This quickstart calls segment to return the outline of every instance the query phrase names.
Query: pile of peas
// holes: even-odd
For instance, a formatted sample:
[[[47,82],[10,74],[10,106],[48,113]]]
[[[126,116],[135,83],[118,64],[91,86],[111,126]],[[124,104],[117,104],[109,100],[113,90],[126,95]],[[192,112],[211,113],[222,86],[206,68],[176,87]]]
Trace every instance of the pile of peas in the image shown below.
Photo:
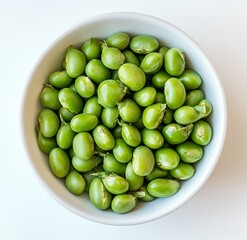
[[[84,42],[80,49],[70,45],[66,51],[63,67],[49,76],[48,82],[44,84],[40,97],[42,108],[39,114],[37,127],[38,137],[38,143],[40,150],[48,156],[50,169],[55,176],[64,180],[65,185],[70,192],[78,196],[87,191],[90,201],[96,208],[104,210],[110,208],[117,213],[126,213],[135,208],[138,198],[142,201],[150,201],[159,197],[169,197],[173,195],[180,189],[182,181],[189,179],[195,174],[196,167],[195,163],[202,159],[205,145],[209,143],[212,137],[212,129],[206,118],[212,112],[212,105],[206,98],[201,86],[202,80],[198,73],[186,67],[185,55],[183,51],[177,48],[161,47],[157,39],[151,36],[143,35],[138,35],[131,37],[128,33],[116,32],[104,40],[92,38]]]

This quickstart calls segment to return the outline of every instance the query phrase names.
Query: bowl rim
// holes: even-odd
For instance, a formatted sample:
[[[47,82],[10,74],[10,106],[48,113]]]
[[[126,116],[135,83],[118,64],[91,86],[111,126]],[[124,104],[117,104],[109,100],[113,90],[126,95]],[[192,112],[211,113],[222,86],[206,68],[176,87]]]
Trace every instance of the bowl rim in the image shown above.
[[[108,12],[88,17],[84,19],[59,35],[49,43],[38,57],[31,68],[26,81],[25,84],[22,96],[21,109],[21,122],[20,120],[21,128],[22,141],[29,165],[32,169],[32,171],[35,177],[41,185],[44,190],[58,203],[69,211],[74,213],[79,216],[91,221],[109,225],[115,225],[119,226],[124,225],[133,225],[140,224],[152,221],[158,219],[167,215],[178,209],[184,205],[188,200],[192,198],[205,183],[211,175],[216,166],[218,162],[223,149],[227,128],[227,105],[224,90],[218,74],[215,69],[207,55],[197,42],[196,42],[185,32],[173,24],[163,19],[150,15],[142,13],[134,12]],[[201,184],[194,188],[192,192],[188,195],[166,214],[162,212],[154,217],[150,217],[145,219],[133,220],[132,222],[130,218],[128,222],[114,221],[110,220],[112,219],[104,220],[100,219],[96,216],[89,215],[83,214],[85,215],[80,214],[77,209],[55,194],[48,186],[44,180],[40,177],[39,173],[34,164],[31,157],[30,150],[27,143],[27,137],[25,133],[25,118],[24,118],[26,98],[29,85],[36,70],[42,60],[55,45],[62,39],[78,29],[86,25],[102,19],[113,18],[118,18],[123,17],[142,18],[146,20],[150,20],[156,23],[158,22],[166,25],[174,29],[181,34],[186,38],[203,54],[211,69],[216,78],[218,84],[221,91],[221,97],[223,104],[223,121],[222,123],[223,129],[221,137],[221,141],[218,146],[215,159],[217,159],[211,167],[211,169],[208,169],[207,174],[201,182]]]

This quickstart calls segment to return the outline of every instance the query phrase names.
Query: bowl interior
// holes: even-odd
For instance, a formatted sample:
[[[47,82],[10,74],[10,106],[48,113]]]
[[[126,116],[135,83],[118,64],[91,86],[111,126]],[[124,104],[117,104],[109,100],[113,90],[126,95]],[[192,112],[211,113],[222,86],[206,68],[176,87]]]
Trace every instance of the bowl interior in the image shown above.
[[[120,225],[128,225],[146,222],[159,218],[171,212],[179,207],[195,194],[207,179],[216,165],[218,159],[223,145],[226,126],[226,110],[224,94],[217,75],[211,64],[203,52],[194,41],[183,32],[174,26],[162,20],[150,16],[133,13],[111,13],[94,17],[86,20],[61,36],[56,41],[50,45],[40,57],[34,67],[27,84],[23,106],[23,129],[24,143],[28,153],[30,162],[38,178],[50,195],[64,207],[81,216],[90,220],[107,224]],[[98,210],[90,204],[87,195],[79,196],[75,196],[68,192],[64,185],[63,181],[54,177],[49,168],[47,158],[39,150],[36,139],[36,133],[35,129],[40,108],[39,97],[44,82],[47,82],[49,75],[53,72],[61,69],[63,59],[65,55],[66,48],[70,45],[74,45],[80,47],[84,41],[92,37],[95,37],[104,39],[113,33],[120,31],[126,32],[134,35],[141,34],[151,35],[155,37],[160,41],[161,45],[181,48],[185,53],[188,66],[198,72],[201,76],[203,80],[203,88],[207,98],[213,105],[213,111],[210,118],[213,130],[213,138],[211,142],[205,149],[205,154],[203,158],[197,165],[196,172],[193,178],[184,182],[179,192],[169,198],[157,199],[148,203],[140,203],[136,209],[130,213],[121,215],[106,211]]]

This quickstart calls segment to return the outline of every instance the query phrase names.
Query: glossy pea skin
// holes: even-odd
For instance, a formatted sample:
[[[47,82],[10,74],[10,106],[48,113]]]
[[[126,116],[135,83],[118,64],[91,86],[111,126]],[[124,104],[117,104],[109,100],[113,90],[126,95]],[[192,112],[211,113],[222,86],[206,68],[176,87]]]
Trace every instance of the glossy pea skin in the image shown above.
[[[155,158],[153,153],[148,147],[140,145],[141,146],[136,147],[133,153],[133,157],[132,161],[133,165],[133,169],[136,174],[140,176],[146,176],[151,173],[154,167],[155,162]]]
[[[184,103],[186,99],[186,91],[184,86],[182,82],[176,78],[169,78],[165,83],[164,88],[164,92],[167,106],[171,109],[174,110],[182,106]]]
[[[145,35],[138,35],[134,37],[133,37],[130,42],[130,49],[135,53],[142,54],[146,54],[152,52],[153,52],[158,49],[159,45],[159,43],[157,39],[151,36]]]
[[[182,125],[177,123],[169,123],[171,124],[167,124],[162,130],[162,133],[166,142],[170,144],[179,144],[187,140],[191,133],[193,128],[193,124],[192,124],[185,126]]]
[[[110,47],[104,46],[102,51],[101,58],[102,63],[109,69],[114,70],[119,69],[119,67],[123,64],[125,60],[125,56],[124,55],[119,49],[114,47]]]
[[[174,118],[174,111],[172,110],[168,107],[167,106],[164,113],[163,122],[164,124],[168,124],[173,122]]]
[[[104,65],[100,59],[91,59],[87,64],[85,70],[86,74],[94,83],[99,84],[110,77],[110,70]]]
[[[114,147],[115,143],[115,140],[111,133],[109,129],[103,125],[97,125],[94,129],[92,134],[95,142],[97,145],[99,147],[104,150],[110,150]]]
[[[180,158],[178,154],[174,149],[170,148],[161,148],[155,152],[155,156],[156,164],[159,168],[166,170],[169,170],[175,168],[179,164],[180,160]]]
[[[107,108],[103,108],[102,111],[101,116],[101,120],[103,124],[104,125],[108,128],[112,129],[113,128],[117,125],[117,123],[119,116],[118,107],[116,106],[117,107]]]
[[[152,78],[152,82],[153,86],[157,89],[164,90],[164,85],[167,80],[172,77],[172,76],[168,74],[165,70],[161,69],[163,70],[161,70],[153,75]]]
[[[153,180],[157,178],[163,178],[167,176],[168,175],[168,171],[164,169],[162,169],[155,165],[152,171],[149,175],[145,176],[145,180],[148,181],[148,182]]]
[[[135,173],[133,169],[133,163],[130,161],[127,165],[125,173],[125,179],[128,181],[129,185],[129,191],[136,191],[143,185],[144,181],[144,177],[142,176],[140,176]]]
[[[135,101],[129,98],[125,98],[118,104],[118,108],[119,114],[122,120],[126,122],[131,122],[129,123],[137,122],[141,116],[141,108],[137,105]]]
[[[62,119],[66,122],[70,122],[72,118],[76,115],[75,113],[71,113],[68,109],[61,107],[60,106],[58,113],[58,115],[62,117]]]
[[[113,148],[113,154],[116,159],[121,163],[127,163],[132,159],[133,151],[129,145],[121,138],[116,138],[115,141],[115,146]]]
[[[157,178],[159,179],[155,179],[148,183],[147,188],[148,191],[152,196],[157,197],[169,197],[173,195],[178,191],[180,187],[180,183],[178,181],[170,179],[162,178]]]
[[[60,148],[56,148],[52,149],[49,155],[49,164],[52,172],[57,178],[61,178],[65,177],[68,173],[70,169],[70,161],[68,156],[66,152]]]
[[[194,106],[194,108],[198,113],[200,118],[204,118],[210,115],[212,111],[212,105],[208,100],[204,99],[201,101],[200,101],[198,105]]]
[[[39,128],[42,135],[47,138],[55,136],[60,126],[60,121],[56,113],[53,111],[49,109],[42,109],[39,114],[39,120],[38,118],[39,124]]]
[[[119,214],[123,214],[129,212],[135,208],[136,204],[136,198],[131,194],[122,194],[115,196],[112,200],[111,207],[113,211],[114,212]]]
[[[180,106],[174,113],[174,118],[176,122],[180,124],[187,125],[193,123],[198,120],[199,120],[200,117],[199,114],[193,107],[189,106]]]
[[[112,200],[112,194],[108,192],[103,183],[101,179],[97,177],[91,182],[89,190],[89,198],[91,202],[95,207],[99,209],[104,210],[110,207]]]
[[[83,193],[86,187],[86,183],[85,180],[82,175],[77,172],[73,170],[71,170],[68,174],[65,179],[65,184],[68,190],[75,195],[79,195]]]
[[[123,50],[127,48],[129,44],[130,40],[130,36],[126,33],[122,32],[116,32],[109,36],[106,40],[106,42],[108,46],[117,48],[122,51]]]
[[[99,118],[101,114],[102,108],[102,107],[98,102],[98,97],[96,96],[92,96],[94,97],[89,98],[86,102],[83,108],[83,113],[86,114],[92,114],[97,116],[97,118]]]
[[[150,194],[147,190],[147,185],[145,182],[140,188],[139,190],[143,192],[144,192],[144,196],[139,198],[141,201],[145,202],[149,202],[154,200],[156,198]]]
[[[88,61],[92,59],[96,59],[100,57],[101,51],[100,40],[95,38],[91,38],[84,42],[81,48],[81,50],[84,54],[87,60]]]
[[[74,137],[73,142],[73,149],[76,156],[83,159],[89,159],[93,156],[94,152],[94,141],[90,133],[88,132],[80,132]]]
[[[156,89],[152,87],[145,87],[140,90],[134,93],[133,98],[138,105],[144,107],[146,107],[153,104],[155,102],[156,98]]]
[[[159,49],[159,53],[164,57],[169,49],[169,47],[164,46]]]
[[[148,129],[146,128],[142,130],[142,140],[144,144],[148,147],[152,149],[158,149],[162,147],[164,143],[164,139],[163,136],[160,131],[159,131],[155,129]]]
[[[186,98],[185,105],[188,105],[193,107],[197,105],[204,99],[205,99],[205,95],[203,91],[199,89],[195,89],[195,90],[188,91],[187,94]]]
[[[61,70],[63,71],[59,71],[53,72],[49,77],[49,81],[48,79],[49,84],[50,84],[54,87],[60,89],[66,87],[68,87],[70,85],[73,80],[73,78],[69,76],[65,70]]]
[[[183,162],[190,163],[194,163],[202,159],[203,155],[203,147],[191,141],[185,141],[185,142],[180,144],[176,146],[176,152],[179,154],[180,158]]]
[[[84,159],[80,158],[75,155],[72,159],[72,165],[75,170],[79,172],[84,173],[90,171],[100,164],[102,161],[102,157],[98,156],[99,155],[94,155],[89,159]]]
[[[55,137],[51,137],[47,138],[43,136],[38,128],[37,127],[38,139],[38,145],[40,150],[47,155],[48,155],[53,148],[57,147],[57,142]]]
[[[79,113],[82,109],[83,105],[83,101],[81,97],[79,95],[69,88],[64,88],[60,90],[58,96],[60,102],[62,106],[63,107],[68,110],[72,113]]]
[[[209,123],[206,122],[202,120],[200,120],[196,122],[195,121],[193,129],[191,133],[191,137],[192,141],[199,145],[205,146],[206,145],[211,141],[212,137],[212,129]]]
[[[75,81],[75,87],[77,91],[77,92],[81,97],[85,98],[89,98],[93,96],[96,90],[94,83],[87,77],[85,76],[79,76]]]
[[[65,58],[65,65],[66,71],[69,76],[73,78],[77,78],[79,76],[84,72],[86,64],[86,58],[84,54],[79,50],[73,47],[68,47]]]
[[[169,171],[170,174],[177,179],[182,180],[187,180],[191,178],[194,174],[195,173],[195,169],[191,164],[187,163],[180,162],[177,167]]]
[[[119,78],[130,90],[134,91],[138,91],[143,88],[146,82],[146,77],[144,72],[139,67],[132,63],[124,63],[118,70],[118,74]]]
[[[71,128],[69,124],[65,123],[63,123],[60,127],[57,133],[56,138],[58,146],[63,149],[68,149],[72,146],[73,140],[76,134]]]
[[[161,68],[163,64],[163,58],[161,54],[156,52],[151,52],[153,53],[148,53],[143,59],[140,65],[140,68],[147,74],[154,74],[158,72]]]
[[[97,116],[93,114],[83,113],[82,114],[78,114],[72,118],[70,123],[71,129],[75,132],[79,133],[80,132],[84,132],[89,131],[95,128],[98,124],[98,120]]]
[[[125,63],[131,63],[136,65],[137,66],[141,65],[140,64],[140,62],[138,58],[133,52],[129,50],[125,50],[124,52],[123,50],[123,53],[125,57]]]
[[[124,176],[127,164],[119,162],[114,156],[113,154],[106,154],[103,158],[103,170],[109,172],[113,172],[117,174],[117,175]]]
[[[112,133],[115,139],[118,138],[122,138],[122,126],[118,125],[116,125],[116,126],[112,131]]]
[[[199,74],[196,72],[192,70],[187,69],[182,73],[183,74],[178,77],[179,79],[184,85],[187,91],[188,90],[197,89],[201,84],[202,80]]]
[[[117,81],[115,80],[105,80],[99,85],[97,90],[98,96],[98,101],[102,106],[106,108],[114,107],[118,104],[117,103],[121,101],[125,95],[127,90],[127,88]]]
[[[165,101],[165,97],[164,93],[160,92],[157,92],[156,94],[155,103],[163,103],[164,105]]]
[[[182,74],[184,72],[185,68],[185,57],[183,51],[177,48],[170,48],[167,52],[164,58],[164,65],[166,72],[172,76],[178,76]]]
[[[141,135],[139,131],[135,126],[127,124],[122,124],[122,129],[121,134],[122,132],[122,137],[124,140],[129,146],[136,147],[141,144]]]
[[[58,90],[53,88],[54,87],[46,86],[45,86],[42,91],[40,95],[40,100],[43,108],[47,108],[55,111],[59,109],[61,106],[61,105],[58,99]]]
[[[103,169],[102,164],[98,164],[98,165],[89,171],[85,172],[82,173],[83,176],[85,180],[86,184],[85,191],[88,192],[89,192],[89,189],[92,182],[95,178],[96,178],[98,177],[92,174],[94,174],[98,172],[103,171]]]
[[[164,112],[166,107],[166,104],[156,103],[153,104],[147,107],[143,110],[142,119],[144,126],[149,129],[153,129],[157,128],[159,124],[160,124],[164,116]]]

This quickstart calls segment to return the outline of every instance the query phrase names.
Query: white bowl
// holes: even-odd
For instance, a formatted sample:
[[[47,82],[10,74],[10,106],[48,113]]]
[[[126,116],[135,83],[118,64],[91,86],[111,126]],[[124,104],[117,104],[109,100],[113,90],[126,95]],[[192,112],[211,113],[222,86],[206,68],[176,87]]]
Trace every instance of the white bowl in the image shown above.
[[[210,176],[218,161],[224,142],[227,122],[226,105],[224,94],[220,81],[213,67],[203,51],[188,35],[173,25],[163,20],[154,17],[136,13],[108,13],[87,19],[60,36],[49,46],[39,58],[33,69],[27,82],[26,91],[24,95],[22,116],[23,136],[25,146],[30,162],[35,174],[49,194],[60,204],[74,213],[84,218],[100,223],[116,225],[130,225],[142,223],[157,219],[170,213],[180,207],[194,195],[203,185]],[[191,179],[184,182],[180,190],[173,197],[156,199],[151,202],[138,204],[138,207],[132,212],[125,214],[117,214],[110,211],[102,211],[95,208],[89,201],[87,194],[78,197],[70,193],[65,187],[63,182],[55,177],[50,170],[47,159],[41,152],[38,147],[36,137],[36,129],[38,114],[40,109],[39,96],[44,82],[46,82],[49,75],[60,68],[65,53],[65,49],[70,45],[74,45],[80,47],[83,42],[92,37],[96,37],[104,39],[113,33],[120,31],[127,32],[134,35],[141,34],[151,35],[157,38],[161,44],[171,47],[177,47],[183,50],[186,55],[187,64],[201,75],[203,82],[203,88],[207,98],[213,105],[213,111],[210,119],[213,130],[213,138],[209,145],[205,147],[205,154],[202,160],[197,164],[196,173]]]

